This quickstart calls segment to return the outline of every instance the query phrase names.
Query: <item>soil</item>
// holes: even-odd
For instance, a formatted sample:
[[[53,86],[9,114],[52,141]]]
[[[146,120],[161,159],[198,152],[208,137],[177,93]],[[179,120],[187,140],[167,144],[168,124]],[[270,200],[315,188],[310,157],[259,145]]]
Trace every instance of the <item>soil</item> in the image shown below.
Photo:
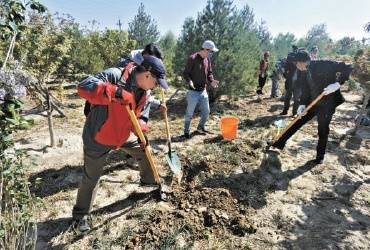
[[[153,110],[150,122],[151,129],[148,135],[154,150],[160,174],[164,178],[168,201],[159,201],[157,188],[140,186],[138,169],[128,162],[132,162],[121,151],[112,152],[109,165],[102,176],[91,216],[93,228],[87,235],[77,235],[70,227],[71,211],[75,201],[79,182],[82,176],[82,156],[83,100],[78,98],[72,89],[64,98],[66,118],[54,117],[54,123],[57,146],[53,148],[48,147],[49,135],[46,118],[35,109],[32,101],[26,100],[26,107],[33,108],[25,117],[34,119],[35,125],[30,130],[18,132],[16,147],[27,151],[28,155],[24,162],[29,166],[29,178],[32,193],[41,198],[41,202],[37,218],[38,230],[37,249],[370,249],[370,127],[361,127],[355,135],[348,135],[348,130],[354,127],[354,118],[360,107],[361,98],[358,94],[345,91],[347,102],[339,106],[333,118],[326,157],[324,164],[314,165],[310,160],[314,158],[317,139],[317,124],[314,119],[292,137],[282,152],[263,152],[266,143],[278,130],[272,125],[275,120],[292,118],[279,116],[283,105],[278,99],[251,95],[232,99],[224,97],[211,106],[211,114],[206,127],[214,133],[205,135],[193,133],[191,139],[185,141],[182,137],[183,117],[186,104],[184,91],[180,91],[168,106],[173,148],[179,157],[183,168],[182,176],[172,176],[164,156],[167,150],[164,122],[159,111]],[[219,125],[221,117],[230,115],[238,116],[240,120],[237,140],[225,141],[220,134]],[[193,130],[200,119],[197,115],[192,123]]]

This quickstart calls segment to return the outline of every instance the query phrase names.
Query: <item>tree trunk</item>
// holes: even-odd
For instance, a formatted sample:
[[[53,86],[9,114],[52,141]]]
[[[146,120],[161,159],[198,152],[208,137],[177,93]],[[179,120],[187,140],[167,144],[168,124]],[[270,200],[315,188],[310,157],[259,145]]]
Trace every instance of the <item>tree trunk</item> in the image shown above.
[[[47,108],[48,124],[50,136],[50,147],[55,147],[54,131],[52,119],[52,113],[53,109],[51,104],[49,91],[47,91]]]
[[[15,45],[15,42],[17,33],[15,31],[11,40],[10,45],[8,50],[7,55],[5,59],[1,69],[3,70],[7,67],[6,66],[8,59],[13,57],[12,52],[13,54],[13,49]]]

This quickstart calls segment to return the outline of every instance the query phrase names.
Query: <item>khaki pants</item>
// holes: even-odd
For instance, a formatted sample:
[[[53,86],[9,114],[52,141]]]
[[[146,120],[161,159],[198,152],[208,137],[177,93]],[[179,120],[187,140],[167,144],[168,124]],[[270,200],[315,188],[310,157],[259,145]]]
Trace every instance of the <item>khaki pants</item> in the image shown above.
[[[103,152],[92,151],[84,147],[84,164],[83,168],[84,174],[78,190],[76,204],[73,209],[73,219],[80,219],[84,216],[88,214],[91,210],[95,197],[98,185],[99,180],[103,172],[104,167],[108,164],[106,162],[109,151]],[[121,149],[134,158],[138,161],[141,181],[146,184],[155,184],[155,180],[152,171],[151,172],[150,164],[146,156],[144,151],[137,142],[137,137],[134,135],[132,133],[127,142],[123,145]]]

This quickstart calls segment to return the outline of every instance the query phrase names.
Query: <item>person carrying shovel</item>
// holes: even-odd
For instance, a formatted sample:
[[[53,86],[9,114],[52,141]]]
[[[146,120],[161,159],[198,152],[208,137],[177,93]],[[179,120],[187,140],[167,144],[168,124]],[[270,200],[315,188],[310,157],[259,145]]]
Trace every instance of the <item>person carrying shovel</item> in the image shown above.
[[[295,60],[297,69],[306,73],[305,78],[302,82],[302,94],[300,100],[300,104],[297,111],[299,117],[294,120],[289,128],[271,142],[268,148],[271,146],[278,149],[283,149],[288,139],[305,124],[317,115],[318,127],[318,142],[316,150],[316,158],[312,161],[316,164],[320,164],[323,162],[327,144],[329,131],[329,125],[336,108],[345,101],[340,91],[341,86],[349,77],[353,67],[342,62],[326,60],[311,61],[309,53],[304,50],[295,53]]]
[[[147,145],[143,145],[143,140],[138,140],[137,135],[137,119],[132,117],[133,113],[139,119],[147,98],[147,92],[159,86],[167,90],[168,85],[165,79],[165,67],[161,60],[153,56],[147,55],[143,57],[143,62],[139,65],[123,68],[110,68],[94,76],[91,76],[81,81],[78,86],[78,94],[83,98],[89,101],[92,105],[90,113],[86,120],[83,132],[84,156],[83,177],[78,190],[76,203],[73,209],[73,228],[80,233],[85,233],[90,230],[90,226],[88,222],[87,217],[92,207],[97,189],[99,179],[102,174],[104,166],[107,165],[106,161],[108,153],[112,150],[120,148],[133,157],[138,160],[141,180],[141,184],[146,185],[158,184],[158,173],[152,167],[150,159],[146,156]],[[145,132],[149,129],[145,124],[140,123],[141,131]]]

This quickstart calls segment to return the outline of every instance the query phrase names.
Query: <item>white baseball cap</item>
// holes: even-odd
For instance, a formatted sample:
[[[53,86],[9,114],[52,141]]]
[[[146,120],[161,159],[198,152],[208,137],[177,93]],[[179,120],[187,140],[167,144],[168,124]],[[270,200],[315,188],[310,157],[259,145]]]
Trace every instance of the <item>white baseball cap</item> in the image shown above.
[[[210,50],[214,52],[216,52],[220,50],[218,49],[217,49],[214,42],[210,40],[207,40],[203,43],[202,48]]]

